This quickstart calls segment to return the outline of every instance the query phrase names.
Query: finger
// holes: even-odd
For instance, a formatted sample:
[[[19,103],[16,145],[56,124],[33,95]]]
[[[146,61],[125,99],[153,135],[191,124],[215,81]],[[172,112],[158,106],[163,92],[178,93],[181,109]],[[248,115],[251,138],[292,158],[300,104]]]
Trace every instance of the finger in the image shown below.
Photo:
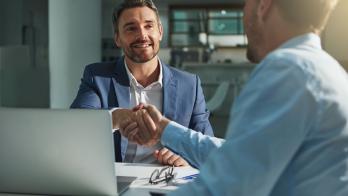
[[[145,105],[144,108],[144,110],[145,108],[155,123],[159,122],[161,120],[162,116],[162,114],[157,110],[155,106],[151,105]]]
[[[173,162],[174,166],[178,167],[183,166],[189,166],[188,162],[182,158],[181,157],[175,161],[174,160],[174,164]]]
[[[125,136],[126,133],[125,132],[126,127],[130,125],[132,122],[129,118],[128,118],[124,120],[120,123],[119,128],[120,133]]]
[[[137,126],[136,128],[129,132],[128,136],[127,137],[129,141],[130,139],[130,141],[138,143],[137,139],[138,141],[137,133],[139,132],[139,128]]]
[[[174,155],[171,151],[168,150],[165,154],[162,154],[162,162],[165,164],[169,164],[168,161],[170,157]]]
[[[164,148],[163,148],[159,151],[158,156],[158,161],[162,164],[164,164],[163,160],[163,156],[167,153],[168,149]]]
[[[141,103],[139,104],[132,109],[132,111],[136,111],[142,109],[143,109],[144,105],[145,104]]]
[[[127,138],[129,137],[129,133],[138,127],[136,122],[132,122],[128,124],[126,124],[120,128],[121,134]]]
[[[158,143],[160,134],[157,133],[157,127],[146,110],[142,110],[141,112],[142,122],[144,122],[145,127],[146,128],[142,130],[142,136],[143,134],[144,138],[148,138],[144,141],[143,141],[145,146],[152,146]]]
[[[174,154],[168,158],[167,162],[169,165],[173,165],[176,160],[177,162],[177,160],[181,158],[178,156],[178,155]]]
[[[151,138],[156,139],[158,138],[154,138],[156,131],[157,128],[155,123],[152,119],[150,115],[149,116],[148,112],[144,112],[146,113],[143,113],[142,118],[143,116],[143,120],[147,128],[148,131],[149,129],[149,133],[147,134],[149,134]]]
[[[146,143],[151,139],[147,130],[147,127],[144,122],[143,119],[142,115],[143,115],[144,110],[139,110],[141,111],[137,111],[137,121],[139,128],[139,133],[140,141],[141,139],[142,143]]]
[[[157,158],[159,154],[159,150],[155,150],[153,154],[153,155],[157,160]]]
[[[140,145],[143,145],[144,144],[139,135],[140,130],[139,129],[137,126],[136,128],[129,132],[129,133],[128,137],[127,137],[129,141],[134,142]]]
[[[134,136],[134,140],[137,144],[142,145],[146,144],[141,140],[141,139],[139,135],[140,134],[135,134]]]
[[[125,127],[123,131],[124,131],[126,137],[128,138],[130,133],[133,132],[134,132],[135,129],[138,130],[138,126],[136,122],[133,122],[129,124],[128,125],[126,128]]]

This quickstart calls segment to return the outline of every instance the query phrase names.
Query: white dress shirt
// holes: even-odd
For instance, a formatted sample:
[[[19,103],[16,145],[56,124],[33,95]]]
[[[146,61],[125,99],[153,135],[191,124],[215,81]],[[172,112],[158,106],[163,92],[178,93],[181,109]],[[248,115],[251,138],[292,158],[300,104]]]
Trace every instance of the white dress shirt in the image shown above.
[[[130,84],[130,106],[133,107],[141,103],[145,103],[155,105],[162,113],[163,101],[163,86],[162,81],[163,75],[161,62],[158,60],[160,67],[160,73],[157,81],[154,82],[146,87],[144,87],[140,84],[139,84],[130,71],[125,61],[124,62],[127,73],[129,78]],[[157,149],[163,148],[160,142],[156,145],[152,147],[147,147],[136,144],[128,141],[125,137],[121,136],[121,151],[122,159],[127,162],[148,163],[155,163],[156,159],[153,156],[153,152]]]

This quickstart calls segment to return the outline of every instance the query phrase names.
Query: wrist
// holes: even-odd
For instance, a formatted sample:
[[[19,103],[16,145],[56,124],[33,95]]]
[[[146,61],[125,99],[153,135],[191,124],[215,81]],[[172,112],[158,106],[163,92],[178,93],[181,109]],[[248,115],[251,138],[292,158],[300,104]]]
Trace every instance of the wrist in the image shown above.
[[[161,134],[162,136],[164,130],[168,124],[169,124],[170,120],[164,117],[163,116],[159,122],[159,135],[161,138]]]

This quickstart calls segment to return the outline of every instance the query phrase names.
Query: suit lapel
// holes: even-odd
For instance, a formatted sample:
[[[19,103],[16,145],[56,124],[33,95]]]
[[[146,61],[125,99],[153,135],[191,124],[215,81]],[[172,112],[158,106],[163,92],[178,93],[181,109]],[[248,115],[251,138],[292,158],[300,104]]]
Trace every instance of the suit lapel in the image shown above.
[[[113,81],[115,88],[116,98],[117,96],[118,107],[125,108],[130,108],[130,87],[129,80],[125,67],[124,62],[124,58],[119,58],[116,63],[115,70],[115,78],[114,76]]]
[[[114,71],[115,77],[112,78],[112,79],[114,86],[116,97],[118,103],[118,107],[123,108],[130,108],[130,85],[128,76],[125,67],[124,62],[124,58],[119,58],[116,62],[115,70]],[[114,133],[115,153],[116,162],[122,162],[123,159],[121,155],[121,147],[122,139],[121,134],[117,131],[115,132]],[[125,146],[127,146],[129,141],[125,141]]]
[[[171,119],[175,119],[176,117],[177,101],[176,96],[177,98],[177,79],[174,78],[172,72],[169,68],[169,67],[164,64],[162,64],[163,70],[163,115],[168,118]]]

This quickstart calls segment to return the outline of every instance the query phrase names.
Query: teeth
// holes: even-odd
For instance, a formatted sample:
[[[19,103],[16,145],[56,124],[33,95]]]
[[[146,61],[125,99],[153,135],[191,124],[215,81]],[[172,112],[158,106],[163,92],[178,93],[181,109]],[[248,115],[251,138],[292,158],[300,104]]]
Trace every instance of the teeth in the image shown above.
[[[140,48],[145,48],[150,46],[150,44],[136,44],[134,45],[133,46],[133,47]]]

